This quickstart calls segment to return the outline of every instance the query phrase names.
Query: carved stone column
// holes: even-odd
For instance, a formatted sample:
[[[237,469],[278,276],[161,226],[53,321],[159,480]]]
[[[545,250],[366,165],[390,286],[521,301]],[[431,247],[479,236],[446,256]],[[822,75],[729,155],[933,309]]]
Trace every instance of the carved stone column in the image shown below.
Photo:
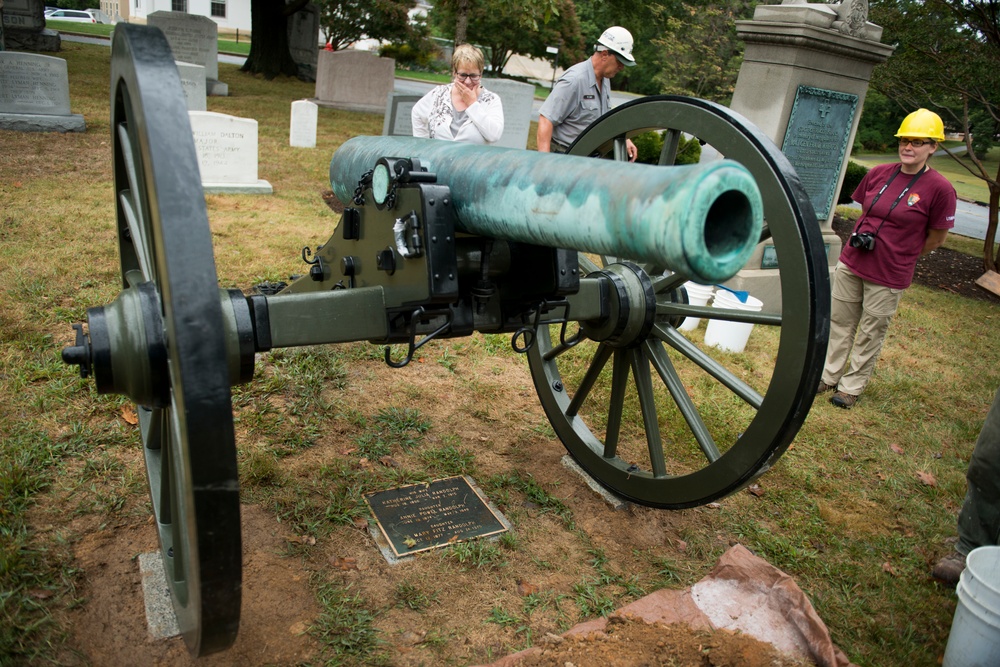
[[[752,20],[737,22],[737,33],[747,46],[730,107],[750,119],[778,145],[795,166],[815,208],[827,247],[828,264],[835,265],[842,244],[831,228],[836,199],[844,175],[873,68],[891,55],[894,47],[880,43],[882,28],[867,22],[868,0],[849,0],[837,5],[811,4],[787,1],[780,5],[758,5]],[[780,261],[766,243],[760,245],[740,275],[729,284],[748,290],[773,309],[780,307],[780,286],[776,276]]]

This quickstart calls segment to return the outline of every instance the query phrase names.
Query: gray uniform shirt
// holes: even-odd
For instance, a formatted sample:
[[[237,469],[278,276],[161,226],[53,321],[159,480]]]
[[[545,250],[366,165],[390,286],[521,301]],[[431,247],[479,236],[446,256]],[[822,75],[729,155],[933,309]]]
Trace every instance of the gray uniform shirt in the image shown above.
[[[560,144],[566,146],[572,143],[586,127],[610,109],[610,82],[607,78],[603,79],[601,87],[598,87],[592,61],[588,59],[569,68],[557,81],[551,93],[541,107],[540,114],[546,117],[554,126],[552,139]]]

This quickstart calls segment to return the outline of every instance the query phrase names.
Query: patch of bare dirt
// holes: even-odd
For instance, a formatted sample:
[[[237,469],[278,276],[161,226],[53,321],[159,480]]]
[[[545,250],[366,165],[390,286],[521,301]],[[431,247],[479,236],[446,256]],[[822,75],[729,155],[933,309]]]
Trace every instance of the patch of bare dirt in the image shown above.
[[[85,603],[68,613],[65,622],[70,634],[70,646],[79,653],[76,664],[145,666],[172,665],[297,665],[315,654],[315,642],[305,631],[319,612],[306,575],[295,560],[283,557],[290,536],[273,517],[252,505],[241,508],[244,554],[243,585],[240,632],[236,642],[229,651],[196,661],[191,659],[182,638],[154,639],[149,635],[137,555],[158,550],[156,532],[151,523],[111,526],[86,532],[74,548],[75,559],[82,572],[82,584],[77,592]]]
[[[649,667],[665,665],[676,667],[804,667],[809,664],[781,653],[772,646],[749,636],[724,630],[695,629],[683,624],[653,624],[625,617],[611,616],[605,631],[565,637],[548,636],[541,642],[540,651],[512,661],[509,667]]]

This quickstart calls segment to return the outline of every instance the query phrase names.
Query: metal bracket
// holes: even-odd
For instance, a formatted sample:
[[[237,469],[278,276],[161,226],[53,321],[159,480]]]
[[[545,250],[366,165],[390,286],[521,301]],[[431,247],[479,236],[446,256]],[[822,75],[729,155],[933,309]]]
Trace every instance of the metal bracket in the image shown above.
[[[413,311],[410,317],[408,350],[405,358],[400,362],[395,362],[391,360],[391,349],[388,345],[385,349],[385,361],[388,366],[395,368],[401,368],[409,364],[413,357],[415,351],[448,329],[451,325],[450,317],[446,318],[445,323],[416,343],[416,330],[418,322],[426,313],[425,308],[421,307]]]

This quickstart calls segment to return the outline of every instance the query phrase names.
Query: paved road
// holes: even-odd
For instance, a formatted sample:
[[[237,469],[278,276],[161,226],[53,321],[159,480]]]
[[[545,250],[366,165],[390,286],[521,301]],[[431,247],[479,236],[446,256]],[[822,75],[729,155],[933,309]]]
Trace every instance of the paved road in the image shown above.
[[[983,240],[986,232],[988,211],[986,207],[973,203],[960,201],[956,215],[956,223],[952,233],[960,235]],[[423,95],[437,84],[406,79],[396,78],[394,91],[404,94]],[[69,41],[106,45],[110,43],[107,39],[64,34],[62,38]],[[244,57],[220,54],[219,61],[230,64],[242,65],[245,61]],[[630,95],[612,93],[612,107],[616,106],[635,98]],[[533,104],[533,120],[537,120],[538,114],[542,101],[536,99]]]

